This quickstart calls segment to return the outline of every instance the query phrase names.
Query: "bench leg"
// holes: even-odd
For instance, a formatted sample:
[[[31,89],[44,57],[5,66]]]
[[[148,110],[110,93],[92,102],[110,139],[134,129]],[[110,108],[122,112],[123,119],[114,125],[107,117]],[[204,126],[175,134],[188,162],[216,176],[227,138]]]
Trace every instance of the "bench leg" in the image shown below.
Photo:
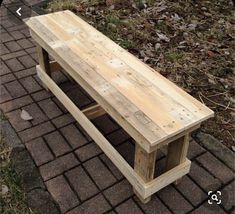
[[[51,72],[50,65],[49,56],[47,52],[39,45],[37,45],[37,48],[36,48],[38,56],[39,64],[43,72],[45,72],[50,76],[51,76]],[[49,89],[45,86],[47,85],[43,84],[44,88],[48,91]]]
[[[180,138],[175,141],[171,142],[168,146],[168,150],[166,164],[166,171],[167,171],[184,162],[186,159],[187,154],[189,145],[189,134],[186,134],[186,135]],[[174,182],[177,185],[181,180],[182,179],[179,179]]]
[[[146,182],[153,180],[154,174],[155,165],[156,159],[156,151],[151,153],[148,153],[144,150],[136,143],[135,146],[135,156],[134,167],[134,171]],[[145,199],[134,189],[134,193],[135,193],[142,203],[146,203],[150,201],[151,199],[151,197],[149,197]]]

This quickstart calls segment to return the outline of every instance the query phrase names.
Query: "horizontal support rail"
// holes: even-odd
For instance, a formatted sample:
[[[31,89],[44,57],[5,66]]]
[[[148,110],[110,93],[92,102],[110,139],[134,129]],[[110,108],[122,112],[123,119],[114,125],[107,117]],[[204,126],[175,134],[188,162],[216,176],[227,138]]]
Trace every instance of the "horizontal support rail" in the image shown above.
[[[60,65],[58,65],[60,64],[55,61],[50,61],[49,63],[50,67],[50,71],[53,72],[64,70]]]
[[[99,131],[85,115],[78,108],[67,96],[56,84],[46,73],[41,70],[40,66],[37,66],[37,72],[38,76],[43,82],[51,91],[61,102],[73,116],[84,129],[99,146],[103,151],[123,174],[140,195],[145,195],[145,183],[143,180],[132,168],[125,160]]]
[[[82,111],[86,116],[89,119],[95,119],[95,118],[103,115],[107,113],[105,111],[99,104],[95,104],[95,105],[88,107],[82,110]]]
[[[146,198],[150,196],[154,193],[158,191],[168,185],[172,183],[185,175],[190,171],[191,161],[187,159],[186,160],[186,161],[179,165],[175,167],[161,175],[149,182],[145,184],[145,193],[144,198]]]

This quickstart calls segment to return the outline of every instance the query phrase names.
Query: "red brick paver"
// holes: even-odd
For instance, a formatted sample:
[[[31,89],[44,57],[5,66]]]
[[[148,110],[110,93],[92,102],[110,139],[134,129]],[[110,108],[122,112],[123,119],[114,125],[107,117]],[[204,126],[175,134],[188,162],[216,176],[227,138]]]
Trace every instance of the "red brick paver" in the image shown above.
[[[78,214],[82,213],[91,214],[111,213],[136,214],[143,213],[147,214],[190,213],[234,213],[234,172],[194,140],[191,141],[188,156],[192,161],[190,174],[184,177],[178,186],[170,185],[152,196],[152,200],[147,204],[142,204],[134,194],[131,186],[115,166],[80,126],[53,94],[44,90],[39,79],[36,75],[37,56],[35,52],[35,45],[25,24],[13,15],[9,16],[7,12],[10,0],[6,0],[1,7],[1,63],[0,76],[1,80],[0,107],[30,153],[39,170],[48,190],[60,207],[61,213]],[[93,120],[94,123],[127,161],[133,167],[134,159],[134,145],[127,133],[122,129],[109,116],[105,115]],[[70,81],[61,73],[53,74],[53,78],[76,104],[82,108],[94,102],[80,87]],[[227,202],[210,210],[207,205],[207,194],[208,190],[220,190],[227,198]],[[164,153],[159,151],[157,157],[156,174],[163,172],[165,162]],[[30,121],[24,121],[19,115],[24,108],[34,119]],[[27,0],[27,2],[41,2],[38,0]]]

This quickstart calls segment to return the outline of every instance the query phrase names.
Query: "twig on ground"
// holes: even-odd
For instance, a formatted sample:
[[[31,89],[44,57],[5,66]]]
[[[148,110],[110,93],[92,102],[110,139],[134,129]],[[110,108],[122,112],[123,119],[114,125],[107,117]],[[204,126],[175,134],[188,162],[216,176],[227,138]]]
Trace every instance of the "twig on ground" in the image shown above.
[[[223,92],[220,93],[207,96],[208,97],[213,97],[225,94],[227,94],[227,91]]]
[[[230,109],[229,110],[235,111],[235,109],[230,107],[229,108],[230,102],[229,102],[227,106],[224,105],[220,103],[218,103],[206,97],[200,92],[199,91],[199,95],[200,99],[202,98],[200,96],[202,96],[202,97],[216,105],[226,108],[224,110]],[[202,102],[204,103],[203,99]]]
[[[202,98],[201,97],[201,93],[199,93],[199,97],[202,103],[205,104]]]

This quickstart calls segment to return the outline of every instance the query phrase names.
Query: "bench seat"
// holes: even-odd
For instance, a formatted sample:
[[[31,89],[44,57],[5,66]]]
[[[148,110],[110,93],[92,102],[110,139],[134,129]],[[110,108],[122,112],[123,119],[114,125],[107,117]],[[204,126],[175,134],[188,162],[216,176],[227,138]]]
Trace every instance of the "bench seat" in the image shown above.
[[[141,145],[148,150],[153,146],[157,145],[174,136],[200,124],[203,121],[213,116],[213,112],[173,83],[116,44],[70,11],[65,11],[32,18],[27,23],[33,32],[45,43],[44,49],[53,49],[56,55],[55,57],[62,67],[70,67],[77,79],[82,79],[86,85],[94,91],[90,94],[96,93],[99,98],[98,102],[115,120],[120,121],[121,125],[127,130],[132,133],[135,140],[141,136]]]
[[[138,156],[145,152],[148,161],[154,161],[155,156],[148,156],[162,146],[185,136],[193,130],[199,127],[203,121],[213,116],[214,112],[204,105],[153,69],[112,41],[76,15],[69,11],[63,11],[45,15],[33,17],[27,20],[26,23],[29,27],[32,36],[39,46],[39,57],[41,48],[41,61],[39,70],[47,72],[50,68],[45,61],[45,52],[43,55],[43,50],[49,53],[62,68],[96,100],[100,107],[118,122],[118,123],[135,141],[142,150]],[[52,85],[49,79],[47,84]],[[144,195],[147,197],[151,193]]]

